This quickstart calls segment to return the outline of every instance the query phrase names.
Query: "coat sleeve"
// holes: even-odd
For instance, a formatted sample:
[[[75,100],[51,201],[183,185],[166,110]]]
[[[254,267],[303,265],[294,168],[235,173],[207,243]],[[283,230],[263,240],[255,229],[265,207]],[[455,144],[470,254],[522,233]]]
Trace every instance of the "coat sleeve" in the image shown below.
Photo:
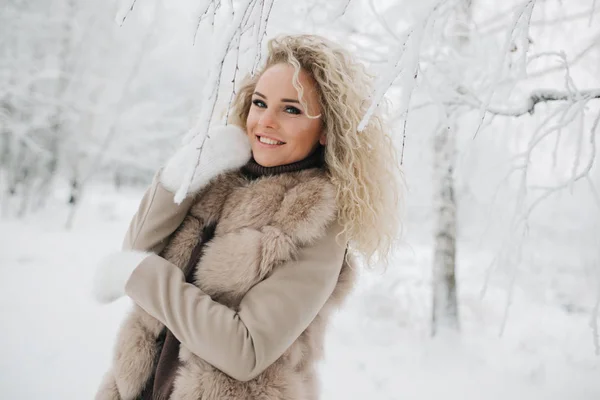
[[[174,194],[166,189],[162,186],[159,179],[160,170],[154,177],[151,185],[144,194],[138,209],[131,221],[123,242],[122,250],[135,250],[151,252],[158,254],[162,251],[167,244],[169,236],[180,226],[192,205],[194,200],[194,196],[187,196],[180,205],[174,202]]]
[[[336,237],[341,228],[338,224],[333,224],[329,229],[326,236],[313,245],[301,250],[296,259],[277,267],[269,277],[253,287],[242,299],[238,313],[213,300],[193,284],[186,283],[182,271],[162,257],[150,255],[135,269],[126,285],[126,294],[143,309],[168,327],[177,339],[193,353],[234,379],[244,382],[253,379],[279,358],[310,324],[322,308],[334,290],[342,267],[346,246],[338,244]]]

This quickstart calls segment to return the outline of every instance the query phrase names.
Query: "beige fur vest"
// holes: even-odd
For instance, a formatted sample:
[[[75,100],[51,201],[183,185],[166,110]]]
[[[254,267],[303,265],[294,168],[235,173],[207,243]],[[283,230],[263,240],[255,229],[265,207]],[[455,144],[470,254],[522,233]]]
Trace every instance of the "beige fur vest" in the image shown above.
[[[172,236],[169,243],[161,255],[180,268],[184,268],[206,225],[217,222],[215,233],[198,264],[194,283],[214,300],[235,310],[247,291],[270,274],[272,270],[294,257],[297,250],[323,236],[327,227],[336,217],[335,192],[326,172],[320,169],[312,169],[266,177],[251,181],[236,172],[222,175],[200,193],[183,223]],[[257,377],[247,382],[237,381],[205,362],[181,345],[179,356],[181,362],[171,400],[240,400],[244,399],[279,400],[313,400],[318,398],[319,387],[314,369],[316,361],[321,358],[326,324],[332,310],[343,301],[353,285],[353,270],[345,260],[336,288],[326,304],[311,324],[281,357]],[[113,366],[105,378],[97,398],[101,400],[134,400],[139,395],[153,371],[158,351],[156,340],[164,326],[136,305],[121,326],[116,342]]]

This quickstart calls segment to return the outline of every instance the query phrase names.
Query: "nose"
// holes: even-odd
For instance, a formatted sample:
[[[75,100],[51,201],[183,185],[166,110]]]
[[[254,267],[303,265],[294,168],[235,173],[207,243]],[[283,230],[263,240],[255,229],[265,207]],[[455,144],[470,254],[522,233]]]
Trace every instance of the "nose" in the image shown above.
[[[260,116],[259,123],[262,127],[267,128],[273,128],[273,129],[277,128],[278,124],[277,125],[277,120],[274,109],[269,108],[265,109],[264,109]]]

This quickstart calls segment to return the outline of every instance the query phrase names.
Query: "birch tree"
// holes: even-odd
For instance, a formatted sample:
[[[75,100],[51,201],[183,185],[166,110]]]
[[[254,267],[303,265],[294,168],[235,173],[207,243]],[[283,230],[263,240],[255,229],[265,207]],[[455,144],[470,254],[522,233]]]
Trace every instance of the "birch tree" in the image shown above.
[[[455,155],[456,151],[455,132],[460,129],[460,109],[450,104],[446,103],[443,110],[444,114],[440,126],[435,132],[434,141],[434,184],[437,192],[434,204],[437,220],[435,235],[432,279],[433,283],[432,318],[432,335],[444,329],[459,330],[459,316],[457,294],[456,265],[457,219],[457,211],[454,176],[455,170]],[[450,30],[446,41],[452,52],[460,59],[465,59],[465,55],[470,39],[472,4],[474,0],[462,0],[455,5],[455,9],[451,13]],[[464,69],[459,63],[455,63],[457,70],[452,72],[456,79],[456,92],[463,92]]]
[[[438,127],[432,130],[434,177],[433,181],[434,247],[431,333],[444,329],[457,330],[459,326],[457,292],[457,251],[459,234],[469,210],[460,213],[461,191],[457,191],[457,178],[465,185],[468,171],[457,169],[456,157],[466,154],[465,141],[476,141],[483,135],[503,135],[523,149],[512,161],[506,181],[520,175],[512,219],[497,262],[514,277],[532,213],[545,200],[580,183],[586,185],[591,196],[598,192],[590,174],[594,165],[598,127],[598,79],[593,79],[600,40],[597,21],[598,6],[580,1],[567,3],[550,1],[516,0],[502,5],[489,1],[454,0],[413,3],[407,1],[394,3],[351,2],[339,24],[346,34],[342,35],[354,45],[364,60],[378,71],[379,83],[372,100],[373,108],[386,96],[394,103],[395,135],[401,137],[403,154],[417,149],[404,146],[406,138],[413,139],[424,131],[407,129],[407,120],[419,118],[423,110],[436,111]],[[537,183],[541,177],[530,170],[534,158],[546,157],[569,159],[574,145],[569,178],[551,185]],[[501,132],[499,124],[524,127],[518,139],[509,131]],[[566,43],[560,32],[581,32],[576,41]],[[508,287],[505,316],[500,331],[505,327],[511,300],[512,287]],[[553,137],[556,144],[549,152],[547,142]]]
[[[466,54],[465,50],[474,51],[490,37],[479,36],[477,45],[470,47],[468,36],[459,34],[453,53],[457,56],[446,59],[447,65],[454,65],[460,69],[447,68],[453,73],[446,73],[448,84],[441,87],[455,88],[441,96],[432,95],[433,103],[442,104],[447,111],[443,117],[449,122],[448,131],[455,127],[454,135],[446,136],[451,138],[469,126],[474,140],[494,125],[494,120],[505,117],[526,118],[534,114],[540,103],[551,103],[540,112],[547,114],[537,126],[531,124],[531,119],[522,122],[531,127],[531,134],[523,132],[528,142],[523,152],[513,159],[514,165],[509,174],[521,175],[512,222],[501,250],[498,266],[507,270],[511,276],[511,286],[507,288],[507,300],[505,314],[500,326],[500,332],[505,331],[517,269],[521,261],[522,248],[532,213],[545,199],[570,187],[577,181],[587,179],[592,193],[597,191],[589,179],[589,173],[594,163],[596,144],[597,124],[595,119],[586,123],[585,111],[593,100],[598,98],[598,89],[577,87],[569,71],[573,61],[567,59],[566,52],[531,52],[532,37],[539,37],[539,33],[532,30],[532,20],[538,26],[544,26],[543,13],[535,13],[536,1],[518,2],[504,17],[497,17],[494,21],[508,20],[501,35],[504,39],[498,53],[491,58],[496,64],[485,65],[477,54]],[[569,152],[568,145],[559,147],[562,130],[569,130],[576,137],[577,149],[574,157],[571,178],[561,183],[544,187],[535,184],[535,176],[529,176],[533,156],[547,151],[543,142],[553,135],[557,137],[553,155],[555,159]],[[552,73],[554,68],[530,72],[528,66],[540,58],[550,57],[561,58],[565,73],[565,90],[536,87],[535,78]],[[441,292],[443,298],[456,287],[456,270],[457,264],[452,262],[456,247],[452,251],[447,251],[444,257],[435,257],[433,274],[434,286],[439,285],[440,278],[446,278],[447,283]],[[443,221],[444,210],[457,210],[450,206],[452,199],[456,200],[455,186],[448,176],[442,192],[448,200],[445,207],[438,208],[438,221]],[[518,86],[530,86],[530,95],[519,101],[502,96]],[[452,249],[451,235],[439,229],[437,243],[446,243],[446,249]],[[432,332],[437,332],[439,325],[436,320],[438,290],[434,290],[433,310],[434,314]],[[452,296],[445,316],[456,316],[458,308]],[[459,20],[467,21],[462,26],[469,27],[473,8],[476,4],[469,4],[471,12],[463,13]],[[569,16],[550,19],[568,26],[576,21]],[[585,125],[590,127],[588,152],[583,150]],[[460,226],[460,219],[454,219],[457,223],[451,224],[449,219],[447,227]],[[432,66],[439,65],[443,60],[438,59]],[[450,164],[446,164],[445,172],[450,171]],[[458,319],[450,325],[458,326]],[[431,76],[432,68],[427,68],[430,74],[423,74]],[[453,151],[449,145],[447,155]],[[436,260],[445,260],[440,265]],[[578,55],[571,60],[579,60]],[[468,120],[475,123],[464,124]],[[556,80],[554,86],[560,86]],[[440,92],[437,85],[435,91]]]

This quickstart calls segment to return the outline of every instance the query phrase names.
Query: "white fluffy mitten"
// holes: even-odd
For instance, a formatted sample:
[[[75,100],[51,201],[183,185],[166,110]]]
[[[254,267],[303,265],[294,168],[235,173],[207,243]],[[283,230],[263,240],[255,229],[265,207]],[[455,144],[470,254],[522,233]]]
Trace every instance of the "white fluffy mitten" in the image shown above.
[[[251,156],[251,149],[249,141],[243,129],[235,125],[230,124],[226,126],[221,126],[210,130],[206,139],[195,174],[189,187],[187,193],[196,193],[212,179],[218,175],[227,171],[239,168],[246,164]],[[194,168],[198,162],[199,147],[202,143],[202,138],[197,136],[189,143],[178,150],[171,158],[161,172],[160,180],[162,185],[171,192],[176,192],[181,186],[187,172]]]
[[[121,251],[113,253],[103,258],[100,262],[95,273],[92,284],[93,295],[96,301],[104,304],[112,302],[125,295],[125,286],[135,268],[147,257],[152,253],[131,250],[129,251]]]

